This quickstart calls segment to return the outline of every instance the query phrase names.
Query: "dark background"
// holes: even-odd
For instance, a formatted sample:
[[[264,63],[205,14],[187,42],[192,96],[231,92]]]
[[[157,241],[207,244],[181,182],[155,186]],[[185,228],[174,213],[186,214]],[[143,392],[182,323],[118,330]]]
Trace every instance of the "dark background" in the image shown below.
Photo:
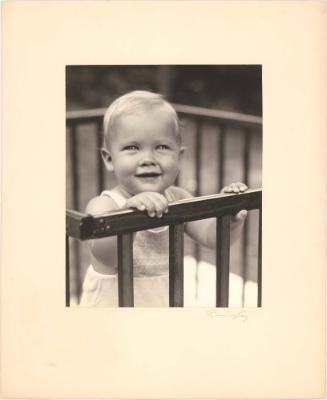
[[[240,112],[256,115],[262,115],[261,65],[205,65],[164,65],[128,66],[124,65],[108,66],[96,66],[69,66],[66,70],[66,92],[67,110],[76,110],[88,108],[99,108],[106,107],[117,97],[132,90],[142,89],[158,92],[165,95],[168,101],[175,103]]]

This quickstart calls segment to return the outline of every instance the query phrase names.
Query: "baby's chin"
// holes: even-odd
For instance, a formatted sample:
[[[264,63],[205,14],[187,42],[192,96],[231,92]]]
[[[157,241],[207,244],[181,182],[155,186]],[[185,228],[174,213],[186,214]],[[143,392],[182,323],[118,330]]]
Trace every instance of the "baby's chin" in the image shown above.
[[[165,190],[170,186],[162,185],[145,184],[143,185],[138,187],[133,190],[134,195],[145,192],[155,192],[159,193],[164,194]]]
[[[120,185],[122,191],[129,197],[134,196],[141,193],[148,192],[154,192],[164,194],[166,190],[175,183],[167,180],[158,179],[158,180],[145,179],[143,180],[139,180],[131,182],[127,185]]]
[[[144,187],[144,188],[137,190],[134,195],[141,193],[148,192],[154,192],[162,194],[164,194],[164,193],[167,188],[162,188],[148,187]]]

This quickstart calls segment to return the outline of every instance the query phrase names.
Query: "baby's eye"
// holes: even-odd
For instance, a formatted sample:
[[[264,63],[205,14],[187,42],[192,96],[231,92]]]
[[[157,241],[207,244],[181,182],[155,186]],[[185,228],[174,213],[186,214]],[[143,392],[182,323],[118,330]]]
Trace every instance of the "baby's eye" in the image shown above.
[[[123,147],[123,150],[128,151],[134,151],[138,150],[138,147],[134,145],[130,145]]]
[[[164,144],[161,144],[157,146],[157,149],[160,150],[168,150],[169,148],[170,147]]]

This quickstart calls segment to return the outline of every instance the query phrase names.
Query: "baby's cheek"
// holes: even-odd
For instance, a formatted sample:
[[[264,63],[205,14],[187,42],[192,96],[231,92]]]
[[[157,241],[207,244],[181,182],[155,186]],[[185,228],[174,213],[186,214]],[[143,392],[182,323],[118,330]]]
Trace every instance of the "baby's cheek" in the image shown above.
[[[168,164],[167,162],[166,170],[171,173],[176,173],[174,172],[179,171],[179,162],[178,164],[175,160],[171,160]]]
[[[166,173],[172,174],[176,174],[179,172],[180,168],[180,163],[177,156],[175,155],[170,155],[170,156],[161,161],[161,163]]]

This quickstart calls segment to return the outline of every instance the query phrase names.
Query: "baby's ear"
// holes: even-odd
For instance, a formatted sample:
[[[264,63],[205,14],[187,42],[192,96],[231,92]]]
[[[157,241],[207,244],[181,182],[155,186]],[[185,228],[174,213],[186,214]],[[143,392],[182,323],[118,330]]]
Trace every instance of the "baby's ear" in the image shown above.
[[[112,159],[109,151],[105,148],[101,148],[101,155],[104,162],[106,168],[109,172],[113,172],[114,168],[113,167]]]
[[[181,159],[183,156],[185,151],[185,147],[181,146],[180,150],[179,151],[179,158]]]

